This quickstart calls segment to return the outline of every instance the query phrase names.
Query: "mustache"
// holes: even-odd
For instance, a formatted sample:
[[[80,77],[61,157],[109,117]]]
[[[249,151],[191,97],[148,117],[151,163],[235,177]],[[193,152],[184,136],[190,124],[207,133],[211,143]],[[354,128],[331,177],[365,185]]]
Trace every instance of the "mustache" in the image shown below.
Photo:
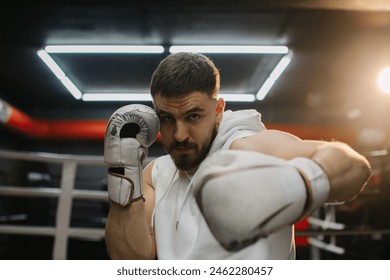
[[[169,147],[170,149],[185,148],[195,148],[196,146],[196,144],[190,143],[187,141],[183,141],[185,142],[176,142],[172,143]]]

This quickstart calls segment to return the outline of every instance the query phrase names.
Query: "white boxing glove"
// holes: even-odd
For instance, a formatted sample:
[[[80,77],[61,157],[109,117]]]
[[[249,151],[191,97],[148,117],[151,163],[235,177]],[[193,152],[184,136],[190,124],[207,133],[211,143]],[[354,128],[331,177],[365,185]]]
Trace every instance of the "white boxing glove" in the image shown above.
[[[156,138],[159,131],[159,120],[155,111],[151,108],[145,105],[139,104],[132,104],[121,107],[112,114],[107,125],[104,146],[104,161],[109,166],[107,178],[108,192],[110,200],[122,206],[127,206],[132,202],[142,198],[142,180],[143,160],[147,157],[148,148],[152,145]]]
[[[239,250],[282,228],[293,224],[323,204],[329,196],[330,186],[326,175],[318,164],[307,158],[298,158],[288,161],[256,152],[232,150],[228,150],[211,155],[201,164],[193,180],[194,194],[198,205],[211,231],[217,240],[226,250],[233,251]]]

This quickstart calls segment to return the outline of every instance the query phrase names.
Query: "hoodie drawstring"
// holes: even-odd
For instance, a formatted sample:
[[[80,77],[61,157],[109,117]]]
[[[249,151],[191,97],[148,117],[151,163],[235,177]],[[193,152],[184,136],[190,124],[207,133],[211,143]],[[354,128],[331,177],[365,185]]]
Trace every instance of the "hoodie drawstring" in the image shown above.
[[[196,175],[196,172],[195,174],[191,179],[185,193],[183,200],[179,209],[179,212],[176,218],[176,222],[175,226],[177,230],[178,228],[182,212],[186,201],[189,196],[190,192],[192,195],[193,185],[193,181]],[[186,177],[189,179],[187,176]]]

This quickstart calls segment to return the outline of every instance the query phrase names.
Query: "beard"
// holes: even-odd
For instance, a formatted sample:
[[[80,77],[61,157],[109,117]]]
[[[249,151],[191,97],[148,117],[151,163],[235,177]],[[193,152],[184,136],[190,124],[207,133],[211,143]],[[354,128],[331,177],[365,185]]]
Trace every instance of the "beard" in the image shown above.
[[[207,157],[218,131],[217,125],[215,125],[211,131],[210,139],[208,144],[204,146],[201,150],[198,150],[198,145],[193,143],[189,143],[188,141],[182,142],[176,142],[169,146],[169,149],[165,148],[171,156],[176,166],[179,170],[186,171],[190,171],[198,167],[206,157]],[[188,154],[182,154],[178,157],[174,158],[170,152],[169,152],[176,148],[193,148],[198,151],[197,156],[195,158],[191,158]]]

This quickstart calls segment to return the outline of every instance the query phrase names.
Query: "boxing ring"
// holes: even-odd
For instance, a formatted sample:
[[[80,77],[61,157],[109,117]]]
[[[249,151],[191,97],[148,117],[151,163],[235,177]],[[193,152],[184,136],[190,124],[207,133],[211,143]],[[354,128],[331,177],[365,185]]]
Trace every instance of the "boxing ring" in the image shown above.
[[[71,217],[78,213],[72,213],[72,208],[75,199],[109,203],[106,189],[80,189],[75,187],[77,169],[83,166],[99,167],[105,169],[105,164],[102,156],[47,153],[41,152],[25,152],[4,150],[0,150],[0,159],[41,163],[58,165],[60,169],[60,175],[59,184],[50,187],[36,186],[0,185],[0,197],[55,198],[56,204],[54,226],[18,225],[0,223],[0,234],[50,236],[54,238],[52,253],[52,260],[67,260],[69,238],[83,238],[91,240],[104,240],[104,227],[97,228],[84,226],[71,226]],[[295,238],[304,238],[305,246],[310,246],[310,259],[321,259],[320,250],[324,250],[337,254],[344,254],[345,250],[336,244],[336,238],[340,236],[377,235],[390,235],[390,229],[356,229],[346,228],[344,224],[337,223],[335,206],[325,205],[322,209],[326,217],[315,215],[307,217],[305,227],[296,227]],[[145,164],[154,159],[148,158]],[[105,178],[104,173],[100,175]],[[298,247],[301,245],[297,242]]]
[[[57,206],[54,226],[38,226],[8,225],[4,224],[0,225],[0,234],[20,234],[54,236],[54,243],[52,257],[55,260],[61,260],[66,259],[68,240],[70,237],[91,238],[104,238],[104,229],[81,227],[71,227],[70,225],[72,204],[74,199],[80,199],[98,201],[108,201],[107,191],[98,190],[89,190],[75,189],[75,179],[77,167],[81,165],[104,165],[103,156],[68,155],[47,153],[10,151],[0,150],[0,158],[49,163],[61,164],[61,180],[59,186],[49,187],[32,187],[10,186],[0,186],[0,196],[44,197],[57,198]]]

